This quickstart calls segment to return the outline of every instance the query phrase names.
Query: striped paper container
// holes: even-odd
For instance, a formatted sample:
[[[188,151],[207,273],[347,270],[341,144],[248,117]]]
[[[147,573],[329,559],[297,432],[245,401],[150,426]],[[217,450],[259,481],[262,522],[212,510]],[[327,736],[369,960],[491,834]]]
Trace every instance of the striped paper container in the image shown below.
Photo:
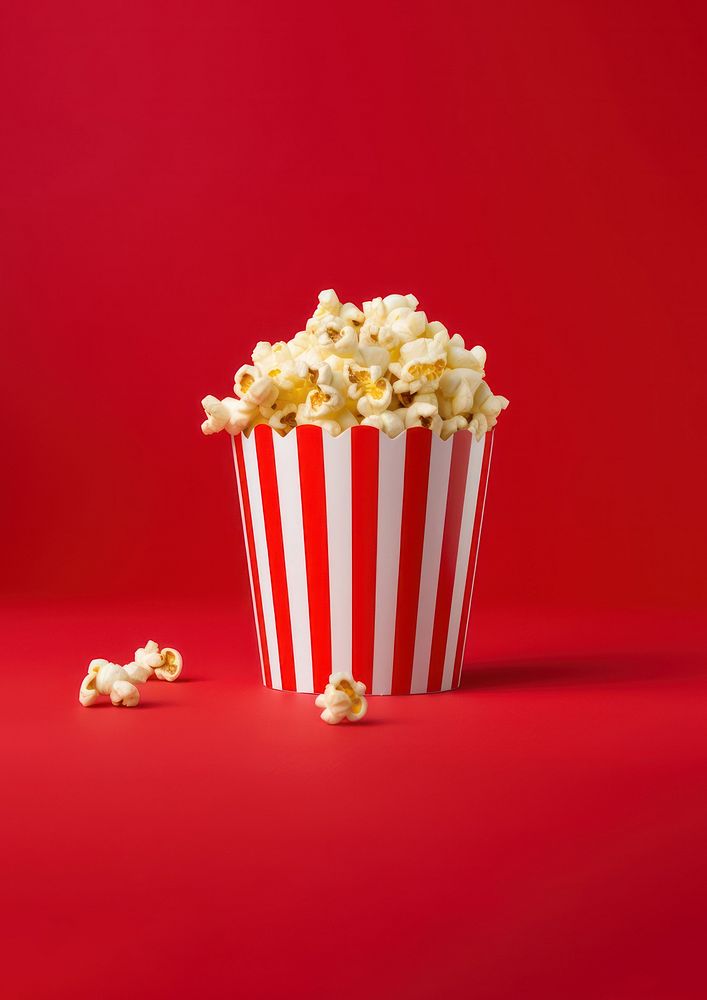
[[[335,438],[315,426],[300,426],[284,437],[261,424],[249,435],[232,438],[264,685],[276,689],[303,692],[322,692],[332,672],[350,672],[374,695],[436,692],[458,688],[466,639],[493,441],[493,431],[477,443],[469,432],[456,432],[445,442],[425,428],[412,428],[392,440],[375,428],[356,426]]]

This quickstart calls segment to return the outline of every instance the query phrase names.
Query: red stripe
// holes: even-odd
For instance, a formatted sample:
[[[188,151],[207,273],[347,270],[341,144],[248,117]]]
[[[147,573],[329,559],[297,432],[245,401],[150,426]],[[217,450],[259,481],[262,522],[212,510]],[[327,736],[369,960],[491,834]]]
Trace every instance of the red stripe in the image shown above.
[[[427,685],[427,692],[441,690],[448,637],[449,621],[458,556],[460,531],[472,435],[467,433],[453,434],[452,455],[450,469],[444,527],[437,587],[437,592]]]
[[[301,426],[296,429],[300,480],[307,579],[314,691],[323,692],[332,670],[329,575],[326,497],[322,429],[312,426]]]
[[[272,429],[260,424],[254,430],[267,545],[282,684],[284,690],[296,690],[291,619],[287,583],[277,480]]]
[[[432,432],[423,428],[414,428],[407,431],[406,442],[398,582],[391,694],[410,694],[411,685],[424,538]]]
[[[257,627],[259,633],[261,654],[266,686],[272,687],[272,682],[263,612],[259,577],[255,549],[250,502],[246,475],[242,441],[239,435],[232,438],[236,470],[239,478],[245,534],[252,581],[252,593]]]
[[[493,432],[489,432],[486,436],[482,461],[472,537],[460,622],[460,628],[455,656],[454,672],[452,682],[452,688],[459,687],[461,671],[466,640],[479,540],[487,487],[491,455],[493,444]],[[481,442],[474,442],[472,447],[479,447]]]
[[[365,684],[369,692],[372,686],[375,624],[379,457],[379,432],[376,428],[359,426],[351,429],[352,519],[352,671],[355,678]]]

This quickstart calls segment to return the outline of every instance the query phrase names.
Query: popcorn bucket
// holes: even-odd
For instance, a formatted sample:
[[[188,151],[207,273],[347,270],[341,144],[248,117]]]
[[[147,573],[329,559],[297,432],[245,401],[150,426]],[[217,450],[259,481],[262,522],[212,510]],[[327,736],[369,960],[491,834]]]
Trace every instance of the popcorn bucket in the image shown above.
[[[317,426],[302,425],[283,437],[266,425],[258,425],[248,437],[239,434],[232,440],[264,685],[276,689],[311,693],[323,691],[331,672],[348,671],[374,695],[438,692],[459,687],[493,442],[493,431],[477,442],[469,432],[457,432],[444,441],[425,428],[411,428],[392,440],[374,427],[356,426],[334,438]]]

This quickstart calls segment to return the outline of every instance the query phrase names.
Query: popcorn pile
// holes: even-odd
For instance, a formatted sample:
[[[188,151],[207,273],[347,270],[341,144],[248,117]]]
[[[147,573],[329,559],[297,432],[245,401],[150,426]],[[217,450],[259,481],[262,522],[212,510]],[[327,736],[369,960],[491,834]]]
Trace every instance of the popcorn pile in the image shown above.
[[[252,355],[252,365],[243,365],[235,374],[234,392],[237,398],[207,396],[201,401],[207,419],[201,425],[204,434],[249,432],[257,424],[267,424],[284,436],[297,425],[316,424],[335,436],[357,424],[376,427],[392,438],[411,427],[425,426],[445,439],[457,431],[467,429],[479,439],[496,424],[499,413],[508,406],[508,398],[493,394],[485,380],[486,351],[478,345],[468,351],[460,334],[450,335],[442,323],[428,320],[414,295],[394,294],[364,302],[361,310],[351,302],[341,303],[334,289],[320,292],[318,305],[305,327],[288,342],[258,342]]]
[[[79,700],[82,706],[89,707],[97,701],[100,695],[109,696],[113,706],[134,707],[140,702],[140,695],[138,685],[146,683],[154,674],[158,679],[172,682],[180,676],[183,664],[182,656],[177,650],[170,647],[159,648],[157,643],[151,640],[136,650],[134,660],[124,666],[119,665],[103,659],[94,659],[89,664],[87,673],[80,687]]]

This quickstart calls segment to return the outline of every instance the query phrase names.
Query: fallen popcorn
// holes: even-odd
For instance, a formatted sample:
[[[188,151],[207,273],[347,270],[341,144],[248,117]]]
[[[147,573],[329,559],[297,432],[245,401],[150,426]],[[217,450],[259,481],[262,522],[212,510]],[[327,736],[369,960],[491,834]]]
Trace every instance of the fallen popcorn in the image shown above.
[[[338,724],[345,719],[355,722],[361,720],[367,713],[367,701],[365,697],[366,685],[360,682],[356,682],[351,675],[344,673],[331,674],[324,692],[315,698],[315,706],[325,709],[320,716],[323,721],[332,725]]]
[[[122,666],[103,659],[94,659],[89,664],[88,671],[81,685],[79,699],[82,706],[89,707],[97,701],[100,695],[109,696],[113,705],[120,706],[133,707],[139,704],[140,696],[138,685],[146,683],[154,674],[161,680],[172,681],[176,680],[182,672],[183,662],[182,656],[177,650],[170,647],[159,648],[156,642],[149,640],[144,647],[136,649],[134,661]]]
[[[79,700],[82,706],[89,707],[97,701],[100,695],[109,696],[113,705],[131,707],[135,706],[139,703],[140,697],[138,688],[130,679],[128,674],[124,668],[116,664],[103,659],[94,659],[89,664],[88,671],[81,685],[79,696]]]
[[[164,647],[160,650],[156,642],[149,640],[144,647],[139,648],[135,651],[134,660],[123,668],[134,683],[146,683],[154,673],[158,679],[172,682],[180,676],[183,665],[183,660],[181,655],[177,650],[170,647]]]
[[[363,302],[362,307],[340,300],[333,288],[320,292],[314,313],[289,341],[257,342],[249,364],[242,365],[234,375],[234,397],[207,396],[201,401],[206,418],[201,425],[204,435],[249,433],[257,424],[267,424],[283,437],[299,425],[318,425],[335,437],[354,425],[372,426],[393,438],[409,427],[425,427],[445,439],[466,429],[479,439],[494,427],[502,410],[508,406],[507,397],[494,395],[485,380],[486,351],[479,345],[467,349],[461,334],[451,334],[440,321],[429,321],[414,295],[393,294]]]

